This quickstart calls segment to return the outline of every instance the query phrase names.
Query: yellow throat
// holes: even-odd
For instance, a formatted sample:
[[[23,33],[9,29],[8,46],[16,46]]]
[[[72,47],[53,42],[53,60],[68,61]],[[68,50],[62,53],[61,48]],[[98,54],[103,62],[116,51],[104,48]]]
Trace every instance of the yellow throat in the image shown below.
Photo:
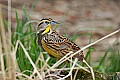
[[[42,34],[42,35],[48,32],[49,32],[50,28],[51,30],[51,25],[48,25],[45,30]]]

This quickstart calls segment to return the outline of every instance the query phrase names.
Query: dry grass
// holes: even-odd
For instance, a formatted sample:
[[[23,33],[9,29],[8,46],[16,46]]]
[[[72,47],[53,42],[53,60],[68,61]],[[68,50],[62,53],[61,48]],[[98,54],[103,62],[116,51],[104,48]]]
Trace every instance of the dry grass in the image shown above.
[[[115,34],[120,32],[120,29],[117,30],[96,41],[90,44],[85,46],[78,51],[74,53],[73,52],[69,52],[69,53],[59,60],[53,65],[52,66],[48,64],[48,63],[50,59],[50,57],[47,57],[47,59],[44,59],[44,55],[42,54],[41,53],[36,62],[36,63],[33,62],[30,56],[25,47],[21,42],[22,41],[18,40],[16,41],[16,45],[14,46],[12,46],[11,39],[11,27],[8,27],[8,32],[5,31],[5,28],[3,22],[3,18],[1,8],[0,6],[0,73],[1,77],[0,79],[3,80],[16,80],[18,78],[22,80],[26,79],[29,80],[43,80],[48,78],[52,80],[53,78],[57,78],[59,80],[64,80],[69,77],[72,79],[70,80],[75,80],[76,78],[77,73],[79,69],[81,69],[85,71],[90,73],[90,72],[86,67],[82,67],[81,65],[76,62],[78,61],[77,59],[73,60],[72,57],[82,51],[83,51],[91,46],[96,44],[101,41],[109,37],[114,35]],[[17,62],[16,55],[17,55],[17,51],[20,46],[22,48],[24,52],[23,54],[25,54],[31,64],[33,68],[33,69],[34,70],[30,71],[27,72],[31,72],[31,74],[29,76],[25,74],[23,73],[25,72],[21,72]],[[61,67],[63,68],[57,68],[62,64],[66,62],[64,61],[69,61],[71,65],[70,66],[69,68]],[[64,75],[57,76],[59,75],[57,74],[61,72],[59,71],[67,71],[69,72],[66,76]],[[12,16],[8,13],[9,14],[8,17],[9,15],[8,22],[9,26],[11,25],[11,21],[10,16]],[[37,67],[39,61],[40,62],[45,63],[41,65],[41,68],[39,68]],[[72,74],[72,71],[75,70],[76,70],[75,76],[73,78]],[[27,23],[26,24],[25,26],[30,23],[37,22],[35,21],[31,21]],[[9,5],[10,6],[11,3],[9,1]],[[9,7],[9,8],[9,12],[11,8]],[[50,73],[53,72],[55,73]],[[8,34],[10,35],[7,35]]]

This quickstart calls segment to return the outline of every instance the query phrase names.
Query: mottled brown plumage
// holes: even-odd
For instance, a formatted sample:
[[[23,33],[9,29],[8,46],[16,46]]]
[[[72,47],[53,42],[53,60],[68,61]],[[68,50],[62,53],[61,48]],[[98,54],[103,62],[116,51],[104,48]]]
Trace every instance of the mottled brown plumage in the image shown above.
[[[38,30],[38,44],[42,47],[44,51],[48,52],[48,53],[50,56],[58,58],[58,59],[61,58],[71,51],[74,52],[78,51],[79,50],[80,50],[79,46],[78,46],[73,42],[69,40],[69,39],[62,35],[61,35],[57,32],[52,30],[50,26],[50,31],[49,29],[45,34],[41,34],[46,30],[46,28],[43,30]],[[39,25],[38,26],[39,28],[37,29],[40,29],[40,26],[45,23],[48,23],[46,21],[50,22],[53,20],[51,19],[42,19]],[[83,54],[83,50],[81,53],[74,56],[73,58],[77,58],[81,61],[82,61],[84,57]],[[53,25],[50,24],[51,27]],[[43,22],[44,21],[46,22]]]

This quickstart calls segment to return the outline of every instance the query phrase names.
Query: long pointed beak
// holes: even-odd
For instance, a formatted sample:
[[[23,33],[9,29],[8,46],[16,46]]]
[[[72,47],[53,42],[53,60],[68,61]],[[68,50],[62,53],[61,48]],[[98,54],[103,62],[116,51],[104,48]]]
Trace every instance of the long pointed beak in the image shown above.
[[[55,21],[52,21],[51,24],[61,24]]]

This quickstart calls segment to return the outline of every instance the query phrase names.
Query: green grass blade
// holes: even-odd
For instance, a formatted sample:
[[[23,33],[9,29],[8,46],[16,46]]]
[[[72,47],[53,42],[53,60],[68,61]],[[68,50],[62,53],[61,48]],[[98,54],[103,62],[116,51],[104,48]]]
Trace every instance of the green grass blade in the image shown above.
[[[101,69],[100,68],[104,63],[108,53],[110,51],[110,47],[109,47],[100,61],[98,66],[97,69]]]

